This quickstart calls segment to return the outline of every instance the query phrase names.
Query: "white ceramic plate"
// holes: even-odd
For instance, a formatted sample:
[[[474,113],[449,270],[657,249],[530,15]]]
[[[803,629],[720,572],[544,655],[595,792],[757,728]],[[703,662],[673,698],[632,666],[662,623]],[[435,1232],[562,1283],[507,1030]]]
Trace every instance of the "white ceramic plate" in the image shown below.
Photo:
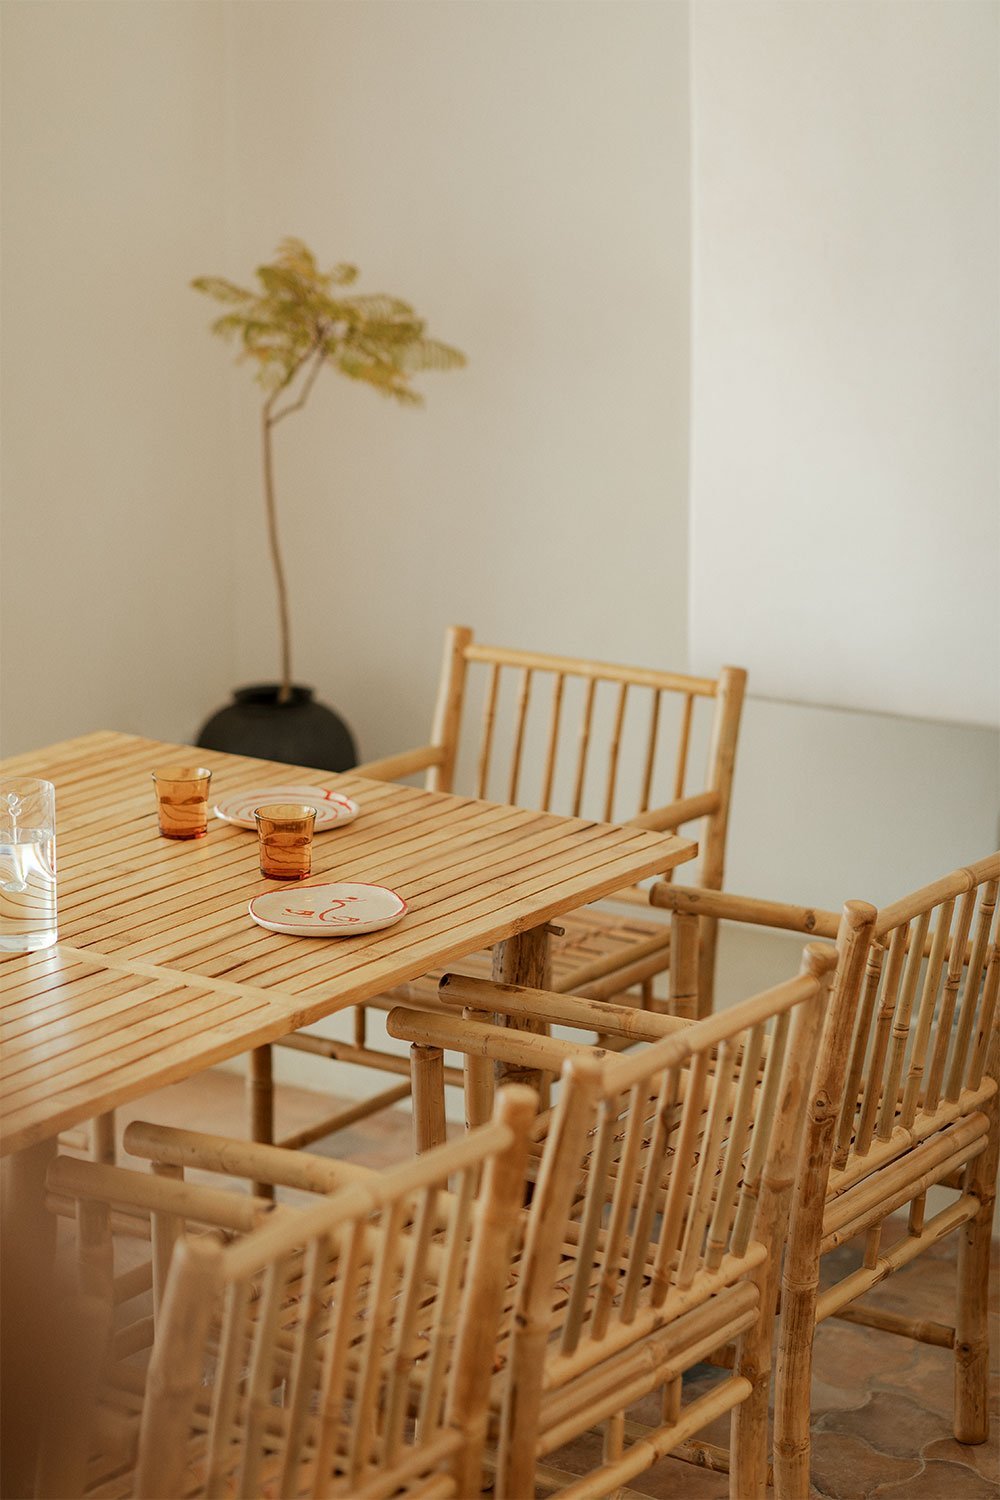
[[[256,808],[269,803],[298,803],[316,807],[317,813],[314,828],[317,833],[349,822],[358,816],[360,809],[357,803],[342,794],[316,787],[298,787],[276,786],[237,793],[217,803],[214,808],[215,817],[243,828],[257,830],[254,815]]]
[[[255,897],[249,904],[249,914],[255,922],[271,931],[293,935],[315,937],[347,937],[373,932],[392,925],[406,913],[407,905],[396,893],[385,887],[359,883],[338,882],[329,884],[299,886],[270,892]]]

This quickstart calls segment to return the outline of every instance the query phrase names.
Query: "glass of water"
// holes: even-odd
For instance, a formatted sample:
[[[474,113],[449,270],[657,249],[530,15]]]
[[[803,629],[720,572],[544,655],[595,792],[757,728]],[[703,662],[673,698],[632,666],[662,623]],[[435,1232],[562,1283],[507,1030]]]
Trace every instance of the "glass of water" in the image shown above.
[[[57,942],[56,882],[55,788],[50,782],[31,778],[0,779],[0,951],[25,952],[47,947]]]

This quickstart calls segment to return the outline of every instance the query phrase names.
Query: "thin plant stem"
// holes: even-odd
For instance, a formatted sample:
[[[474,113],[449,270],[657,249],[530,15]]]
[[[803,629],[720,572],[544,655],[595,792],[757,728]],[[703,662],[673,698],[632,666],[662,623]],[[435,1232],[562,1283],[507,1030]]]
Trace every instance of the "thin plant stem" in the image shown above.
[[[292,694],[290,621],[286,579],[278,532],[273,465],[272,429],[284,417],[302,408],[307,400],[323,362],[323,351],[321,347],[311,350],[294,366],[280,386],[265,401],[262,412],[262,450],[264,493],[269,545],[277,592],[281,656],[281,680],[277,700],[279,704],[289,703]],[[298,399],[275,413],[274,404],[281,392],[288,389],[303,366],[312,356],[314,360]]]
[[[274,485],[271,430],[273,423],[268,414],[268,403],[265,403],[262,419],[262,449],[264,492],[269,544],[277,591],[281,654],[281,680],[277,701],[283,705],[291,700],[291,653],[289,617],[286,582],[277,526]]]

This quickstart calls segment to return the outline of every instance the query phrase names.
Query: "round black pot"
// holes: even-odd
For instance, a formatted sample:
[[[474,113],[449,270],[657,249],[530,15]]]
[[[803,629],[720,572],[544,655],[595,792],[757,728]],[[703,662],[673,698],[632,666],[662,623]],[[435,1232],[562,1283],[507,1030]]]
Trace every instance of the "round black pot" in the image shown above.
[[[334,771],[348,770],[358,762],[357,750],[351,731],[335,711],[314,700],[312,688],[294,685],[289,703],[278,703],[278,684],[263,684],[234,690],[232,703],[211,716],[201,729],[195,743],[200,747]]]

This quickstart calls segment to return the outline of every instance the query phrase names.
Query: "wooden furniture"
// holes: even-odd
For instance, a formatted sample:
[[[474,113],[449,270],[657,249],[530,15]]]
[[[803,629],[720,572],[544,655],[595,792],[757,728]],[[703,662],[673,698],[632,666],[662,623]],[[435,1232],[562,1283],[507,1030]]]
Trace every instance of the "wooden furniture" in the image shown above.
[[[560,914],[643,876],[668,870],[693,855],[697,846],[673,834],[596,824],[346,775],[334,776],[208,751],[204,758],[213,770],[213,798],[291,775],[343,789],[362,805],[357,821],[315,840],[313,883],[336,877],[384,883],[403,895],[410,910],[396,926],[359,938],[323,941],[274,934],[251,923],[247,900],[273,884],[260,879],[254,836],[214,820],[207,838],[186,845],[158,838],[149,769],[181,749],[132,736],[98,733],[3,763],[4,774],[32,768],[56,784],[59,852],[59,945],[36,954],[0,956],[3,985],[0,1138],[4,1155],[52,1140],[57,1131],[236,1054],[256,1049],[256,1137],[270,1135],[271,1094],[265,1043],[492,943],[514,968],[525,950],[544,959],[546,923]],[[406,1077],[406,1058],[394,1058],[391,1070]]]
[[[440,685],[429,744],[358,768],[365,775],[389,779],[426,771],[426,787],[439,791],[462,791],[525,807],[664,830],[699,821],[700,881],[707,888],[722,885],[735,753],[746,678],[744,670],[728,666],[714,679],[480,645],[466,627],[451,627],[446,634]],[[463,971],[608,1000],[637,988],[641,1005],[653,1005],[653,979],[669,966],[669,932],[631,882],[613,893],[617,902],[641,902],[643,911],[616,915],[586,907],[565,918],[550,947],[550,957],[525,955],[517,964],[493,963],[488,952],[469,957]],[[280,1043],[377,1068],[397,1068],[399,1060],[370,1041],[364,1007],[357,1007],[353,1046],[297,1035]],[[698,993],[710,1011],[717,923],[709,917],[701,924]],[[400,1002],[434,1006],[436,974],[368,1002],[368,1006],[387,1011]],[[703,780],[693,779],[690,763],[696,745],[706,761]]]
[[[4,1154],[5,1240],[0,1270],[11,1345],[52,1242],[44,1204],[44,1177],[60,1131],[227,1058],[254,1050],[255,1135],[267,1138],[272,1129],[268,1042],[492,943],[515,969],[521,954],[544,955],[548,921],[629,881],[670,868],[695,853],[695,845],[675,835],[606,826],[349,776],[336,777],[208,751],[198,755],[213,769],[213,798],[294,776],[345,789],[363,808],[356,822],[315,840],[314,879],[339,876],[388,884],[406,898],[410,910],[398,925],[366,937],[326,942],[272,934],[251,923],[246,903],[263,888],[253,835],[213,820],[207,838],[183,844],[159,838],[149,773],[156,764],[176,760],[181,748],[133,736],[101,732],[7,761],[2,774],[35,773],[57,786],[60,944],[42,953],[0,956],[0,1150]],[[31,1421],[31,1395],[18,1384],[2,1406],[5,1422]]]
[[[534,1132],[535,1181],[505,1352],[509,1379],[493,1396],[500,1416],[497,1500],[518,1500],[532,1493],[537,1463],[597,1424],[605,1425],[604,1463],[586,1478],[567,1483],[571,1500],[588,1500],[614,1491],[669,1452],[717,1464],[717,1450],[689,1440],[716,1416],[733,1409],[731,1493],[735,1500],[755,1500],[766,1491],[768,1393],[774,1306],[790,1189],[805,1124],[806,1104],[835,955],[829,945],[809,945],[800,976],[713,1017],[695,1022],[611,1006],[610,1029],[649,1043],[627,1057],[584,1043],[518,1033],[468,1015],[536,1011],[561,1024],[592,1031],[599,1003],[449,975],[444,988],[468,1008],[465,1020],[399,1007],[390,1014],[390,1031],[413,1040],[415,1068],[432,1067],[440,1044],[466,1051],[482,1069],[471,1078],[470,1113],[488,1096],[494,1060],[563,1072],[563,1089],[554,1110],[540,1114]],[[733,1373],[685,1407],[681,1379],[686,1369],[737,1340]],[[625,1419],[628,1407],[661,1388],[663,1421],[649,1430]],[[560,1478],[547,1466],[546,1483]]]
[[[955,1350],[955,1436],[959,1442],[980,1443],[988,1436],[987,1378],[988,1360],[987,1292],[1000,1134],[998,1127],[997,997],[1000,986],[1000,931],[996,916],[1000,853],[963,868],[878,911],[864,902],[848,902],[839,929],[840,958],[817,1069],[816,1101],[793,1203],[784,1275],[775,1421],[775,1484],[779,1500],[808,1500],[810,1451],[809,1398],[814,1327],[830,1315]],[[878,1309],[857,1300],[942,1238],[958,1235],[958,1282],[955,1326],[948,1327]],[[660,884],[652,892],[654,902],[673,911],[675,927],[694,924],[706,908],[716,917],[800,931],[830,931],[833,913]],[[818,1291],[821,1261],[829,1252],[857,1236],[864,1236],[863,1263],[838,1282]],[[906,1232],[892,1243],[882,1243],[886,1219],[907,1208]],[[951,1199],[927,1216],[926,1195],[933,1188],[950,1190]]]
[[[110,1207],[140,1203],[152,1211],[155,1257],[163,1257],[164,1285],[147,1379],[110,1352],[99,1417],[67,1444],[55,1423],[42,1453],[40,1494],[102,1496],[310,1495],[375,1500],[396,1494],[469,1497],[479,1492],[491,1369],[483,1354],[495,1341],[522,1202],[529,1126],[535,1104],[527,1090],[503,1090],[493,1124],[384,1174],[370,1171],[309,1207],[272,1207],[265,1201],[183,1182],[183,1167],[158,1165],[159,1177],[61,1157],[49,1173],[54,1190],[71,1195],[77,1205],[82,1293],[111,1311]],[[286,1153],[250,1147],[255,1175]],[[127,1461],[129,1421],[139,1424],[137,1460]],[[227,1230],[228,1245],[203,1230],[216,1225]],[[244,1146],[234,1141],[230,1170]]]

